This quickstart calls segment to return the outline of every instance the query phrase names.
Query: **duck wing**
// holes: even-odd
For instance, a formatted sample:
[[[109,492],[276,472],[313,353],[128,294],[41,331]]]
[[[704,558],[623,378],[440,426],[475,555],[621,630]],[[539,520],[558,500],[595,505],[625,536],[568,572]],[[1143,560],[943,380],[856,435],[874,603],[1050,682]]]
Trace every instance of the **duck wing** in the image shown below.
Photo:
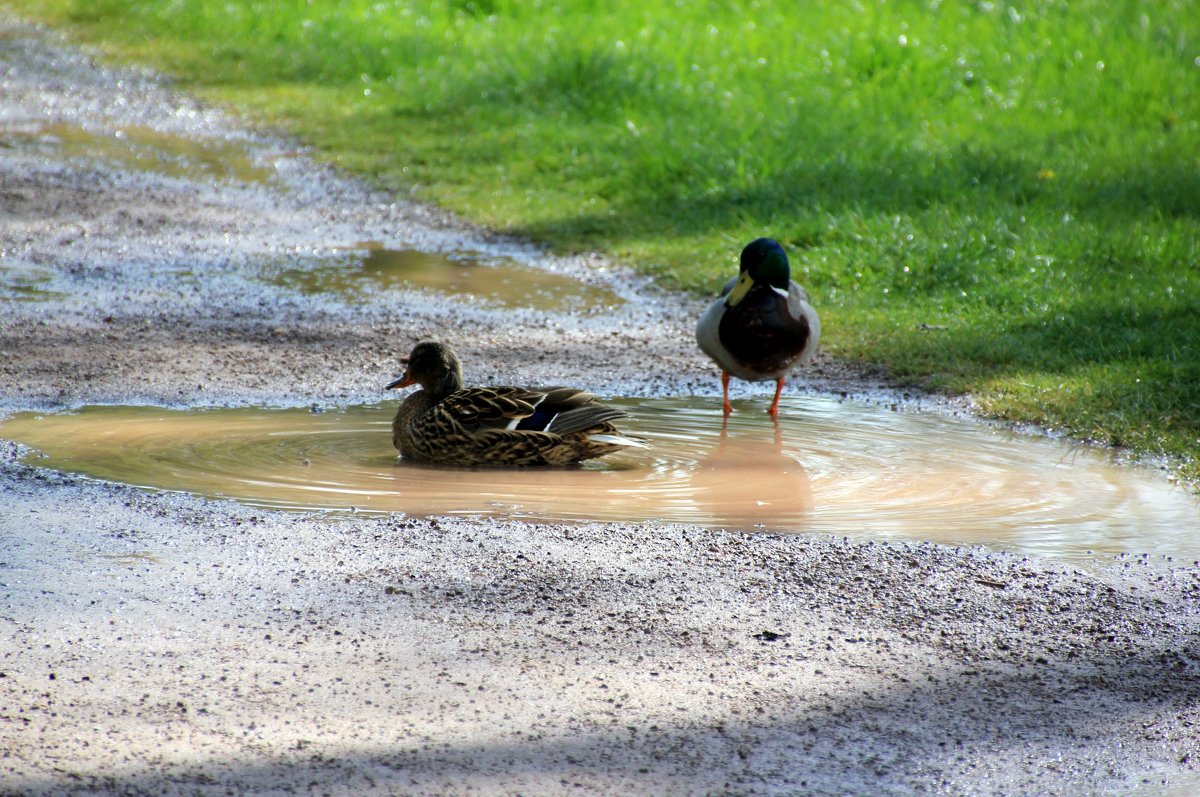
[[[533,431],[544,431],[561,436],[596,428],[609,422],[628,416],[625,411],[601,404],[592,393],[568,387],[555,387],[547,389],[536,403],[534,413],[521,420],[514,429]]]
[[[453,392],[434,408],[434,415],[453,423],[461,432],[478,433],[494,430],[526,432],[547,432],[561,436],[595,427],[628,415],[624,411],[599,403],[594,395],[582,390],[566,387],[553,387],[542,390],[503,386],[468,388]]]
[[[536,405],[544,398],[542,392],[514,387],[478,387],[461,389],[452,393],[433,407],[431,415],[440,423],[454,426],[458,431],[470,434],[495,429],[513,429],[524,419],[534,414]]]

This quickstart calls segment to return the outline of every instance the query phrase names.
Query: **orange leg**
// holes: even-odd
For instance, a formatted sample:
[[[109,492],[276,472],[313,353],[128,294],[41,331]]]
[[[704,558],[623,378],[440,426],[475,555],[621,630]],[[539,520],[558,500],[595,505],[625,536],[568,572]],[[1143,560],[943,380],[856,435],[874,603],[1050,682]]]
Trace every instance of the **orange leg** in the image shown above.
[[[728,392],[730,376],[727,372],[722,371],[721,379],[723,390],[723,407],[724,415],[727,416],[731,414],[733,410],[729,400]]]
[[[784,387],[785,379],[781,377],[777,380],[777,384],[773,402],[767,412],[773,417],[778,417],[778,405],[781,393]]]

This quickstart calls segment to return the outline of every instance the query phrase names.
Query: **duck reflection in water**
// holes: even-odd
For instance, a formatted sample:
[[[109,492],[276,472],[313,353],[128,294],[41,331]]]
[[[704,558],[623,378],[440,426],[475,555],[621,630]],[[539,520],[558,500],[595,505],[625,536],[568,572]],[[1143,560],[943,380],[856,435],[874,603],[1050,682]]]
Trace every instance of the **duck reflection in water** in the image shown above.
[[[801,530],[805,516],[813,505],[811,480],[803,465],[785,449],[782,430],[777,420],[774,424],[773,436],[770,440],[743,434],[730,436],[727,419],[722,425],[717,447],[699,461],[689,480],[688,486],[697,509],[725,528],[744,530],[764,526],[775,529]]]
[[[390,492],[401,500],[406,511],[416,515],[434,514],[497,515],[544,520],[589,521],[621,521],[642,520],[691,523],[734,530],[802,530],[813,501],[809,474],[784,441],[784,430],[776,423],[771,431],[746,416],[717,428],[700,423],[697,414],[649,411],[643,414],[641,427],[631,424],[633,433],[647,437],[650,448],[615,454],[590,467],[580,469],[444,468],[399,460],[393,469]]]

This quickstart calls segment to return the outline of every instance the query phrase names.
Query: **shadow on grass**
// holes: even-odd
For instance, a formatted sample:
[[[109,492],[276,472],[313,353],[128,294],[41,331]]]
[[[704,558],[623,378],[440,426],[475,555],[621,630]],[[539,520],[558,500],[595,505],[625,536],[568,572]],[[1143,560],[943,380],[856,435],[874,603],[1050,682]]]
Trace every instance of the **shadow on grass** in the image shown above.
[[[741,181],[697,174],[683,161],[658,178],[660,190],[613,201],[605,210],[594,213],[570,212],[514,227],[512,231],[535,240],[590,239],[617,247],[653,235],[683,238],[736,229],[748,223],[771,223],[793,236],[792,245],[805,248],[821,245],[826,216],[910,216],[941,207],[954,212],[946,232],[963,232],[965,222],[1027,213],[1057,223],[1064,214],[1102,227],[1138,220],[1151,222],[1192,218],[1200,202],[1200,174],[1168,164],[1142,164],[1130,167],[1123,176],[1097,179],[1040,178],[1038,164],[997,152],[979,152],[966,147],[953,156],[933,160],[920,152],[892,152],[885,163],[864,163],[853,160],[848,149],[831,149],[814,157],[829,159],[794,163],[778,173],[759,180]]]
[[[958,385],[992,385],[970,389],[992,394],[993,407],[1004,412],[1023,406],[1017,414],[1063,428],[1071,433],[1117,445],[1136,445],[1152,452],[1186,456],[1200,428],[1200,404],[1194,400],[1200,388],[1200,303],[1182,297],[1168,306],[1122,306],[1116,301],[1089,303],[1083,301],[1030,315],[1019,321],[920,329],[900,329],[874,339],[870,355],[892,363],[896,374],[903,377],[945,379],[949,371]]]
[[[1057,307],[1026,315],[1024,319],[1001,325],[1000,329],[956,328],[951,335],[939,335],[928,331],[913,335],[904,343],[915,353],[953,352],[958,356],[976,361],[999,375],[1035,369],[1050,373],[1068,373],[1081,367],[1100,366],[1131,362],[1162,363],[1175,369],[1170,376],[1186,383],[1200,378],[1200,302],[1190,298],[1181,298],[1167,307],[1156,305],[1146,307],[1120,306],[1115,299],[1090,303],[1081,300],[1067,307]]]

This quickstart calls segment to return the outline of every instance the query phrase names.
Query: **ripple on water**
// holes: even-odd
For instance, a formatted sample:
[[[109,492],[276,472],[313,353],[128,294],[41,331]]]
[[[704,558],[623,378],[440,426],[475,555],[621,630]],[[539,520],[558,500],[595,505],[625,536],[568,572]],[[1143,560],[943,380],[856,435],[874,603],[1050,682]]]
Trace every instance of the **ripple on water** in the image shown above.
[[[613,400],[632,414],[625,428],[652,443],[648,451],[625,451],[577,469],[448,469],[397,462],[389,438],[394,403],[322,411],[246,408],[181,411],[144,407],[90,407],[64,414],[20,414],[0,424],[0,435],[36,449],[29,462],[113,481],[236,499],[257,506],[296,510],[348,510],[416,515],[500,516],[551,521],[615,520],[681,522],[743,530],[800,531],[928,540],[952,544],[985,544],[1005,550],[1063,557],[1130,552],[1200,557],[1200,502],[1147,469],[1116,465],[1101,452],[1001,431],[967,421],[818,396],[785,399],[778,426],[765,416],[761,402],[746,401],[724,426],[717,400],[690,398]]]

